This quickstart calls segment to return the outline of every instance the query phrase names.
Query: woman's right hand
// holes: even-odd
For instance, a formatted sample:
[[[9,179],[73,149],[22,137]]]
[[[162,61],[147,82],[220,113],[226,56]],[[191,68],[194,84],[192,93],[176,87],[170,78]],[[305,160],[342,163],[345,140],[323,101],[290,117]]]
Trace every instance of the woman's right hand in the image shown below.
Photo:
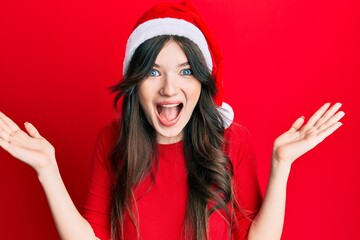
[[[55,149],[46,139],[41,136],[37,130],[32,124],[27,122],[24,124],[26,132],[22,131],[17,124],[16,124],[9,118],[4,114],[0,111],[0,146],[6,151],[16,158],[24,162],[34,168],[38,175],[44,172],[55,170],[57,171],[57,166],[55,156]]]

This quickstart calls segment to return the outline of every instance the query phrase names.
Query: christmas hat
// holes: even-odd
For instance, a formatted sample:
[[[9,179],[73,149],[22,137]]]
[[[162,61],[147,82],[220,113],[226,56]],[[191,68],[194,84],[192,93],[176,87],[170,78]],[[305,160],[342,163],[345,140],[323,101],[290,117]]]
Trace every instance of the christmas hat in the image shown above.
[[[201,17],[196,9],[191,5],[189,1],[186,0],[181,3],[161,3],[156,5],[142,15],[136,24],[127,42],[123,70],[124,75],[126,74],[130,61],[136,49],[145,41],[154,37],[164,35],[173,35],[185,37],[191,40],[199,47],[203,54],[209,69],[215,81],[217,92],[214,98],[214,102],[219,106],[218,109],[221,114],[224,118],[225,127],[231,126],[234,116],[232,108],[223,101],[223,85],[222,81],[223,77],[222,54],[220,49],[210,30]]]

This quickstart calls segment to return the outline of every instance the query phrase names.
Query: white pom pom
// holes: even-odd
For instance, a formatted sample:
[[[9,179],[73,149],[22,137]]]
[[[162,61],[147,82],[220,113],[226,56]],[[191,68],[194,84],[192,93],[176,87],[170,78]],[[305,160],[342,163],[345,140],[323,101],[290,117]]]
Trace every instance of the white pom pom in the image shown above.
[[[223,102],[221,107],[218,107],[218,110],[222,117],[224,122],[224,127],[227,128],[231,125],[234,119],[234,112],[231,106],[228,104],[224,102]]]

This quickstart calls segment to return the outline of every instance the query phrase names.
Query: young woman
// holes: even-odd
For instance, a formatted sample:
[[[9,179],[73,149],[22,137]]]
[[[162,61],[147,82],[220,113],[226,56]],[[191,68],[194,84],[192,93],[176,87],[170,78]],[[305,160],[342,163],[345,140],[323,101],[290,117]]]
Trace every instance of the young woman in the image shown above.
[[[267,191],[262,201],[258,185],[253,151],[245,128],[235,123],[226,115],[230,110],[223,109],[221,83],[221,54],[206,26],[193,8],[187,2],[180,4],[160,4],[151,9],[140,18],[128,41],[124,64],[124,79],[112,89],[117,93],[115,104],[122,98],[122,111],[118,121],[104,128],[98,139],[94,156],[92,177],[88,201],[85,207],[84,217],[77,211],[62,181],[55,159],[55,151],[51,144],[43,138],[31,123],[25,123],[25,133],[10,119],[0,112],[0,146],[12,155],[35,169],[46,194],[61,239],[216,239],[280,239],[283,225],[287,181],[292,163],[300,156],[314,147],[341,126],[340,120],[345,114],[339,110],[341,104],[324,104],[304,125],[304,117],[298,118],[287,132],[278,137],[274,143],[271,172]]]

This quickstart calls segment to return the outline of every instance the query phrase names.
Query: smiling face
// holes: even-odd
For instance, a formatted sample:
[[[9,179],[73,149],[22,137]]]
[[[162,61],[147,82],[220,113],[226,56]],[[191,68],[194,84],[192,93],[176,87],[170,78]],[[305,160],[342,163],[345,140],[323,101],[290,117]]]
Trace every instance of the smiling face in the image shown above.
[[[143,80],[139,87],[138,93],[141,106],[149,123],[153,126],[157,133],[157,142],[163,144],[173,143],[179,141],[183,138],[183,129],[188,122],[197,103],[200,96],[201,88],[201,83],[195,78],[193,74],[187,58],[181,47],[175,41],[171,40],[164,45],[164,46],[156,58],[154,66],[147,78]]]

